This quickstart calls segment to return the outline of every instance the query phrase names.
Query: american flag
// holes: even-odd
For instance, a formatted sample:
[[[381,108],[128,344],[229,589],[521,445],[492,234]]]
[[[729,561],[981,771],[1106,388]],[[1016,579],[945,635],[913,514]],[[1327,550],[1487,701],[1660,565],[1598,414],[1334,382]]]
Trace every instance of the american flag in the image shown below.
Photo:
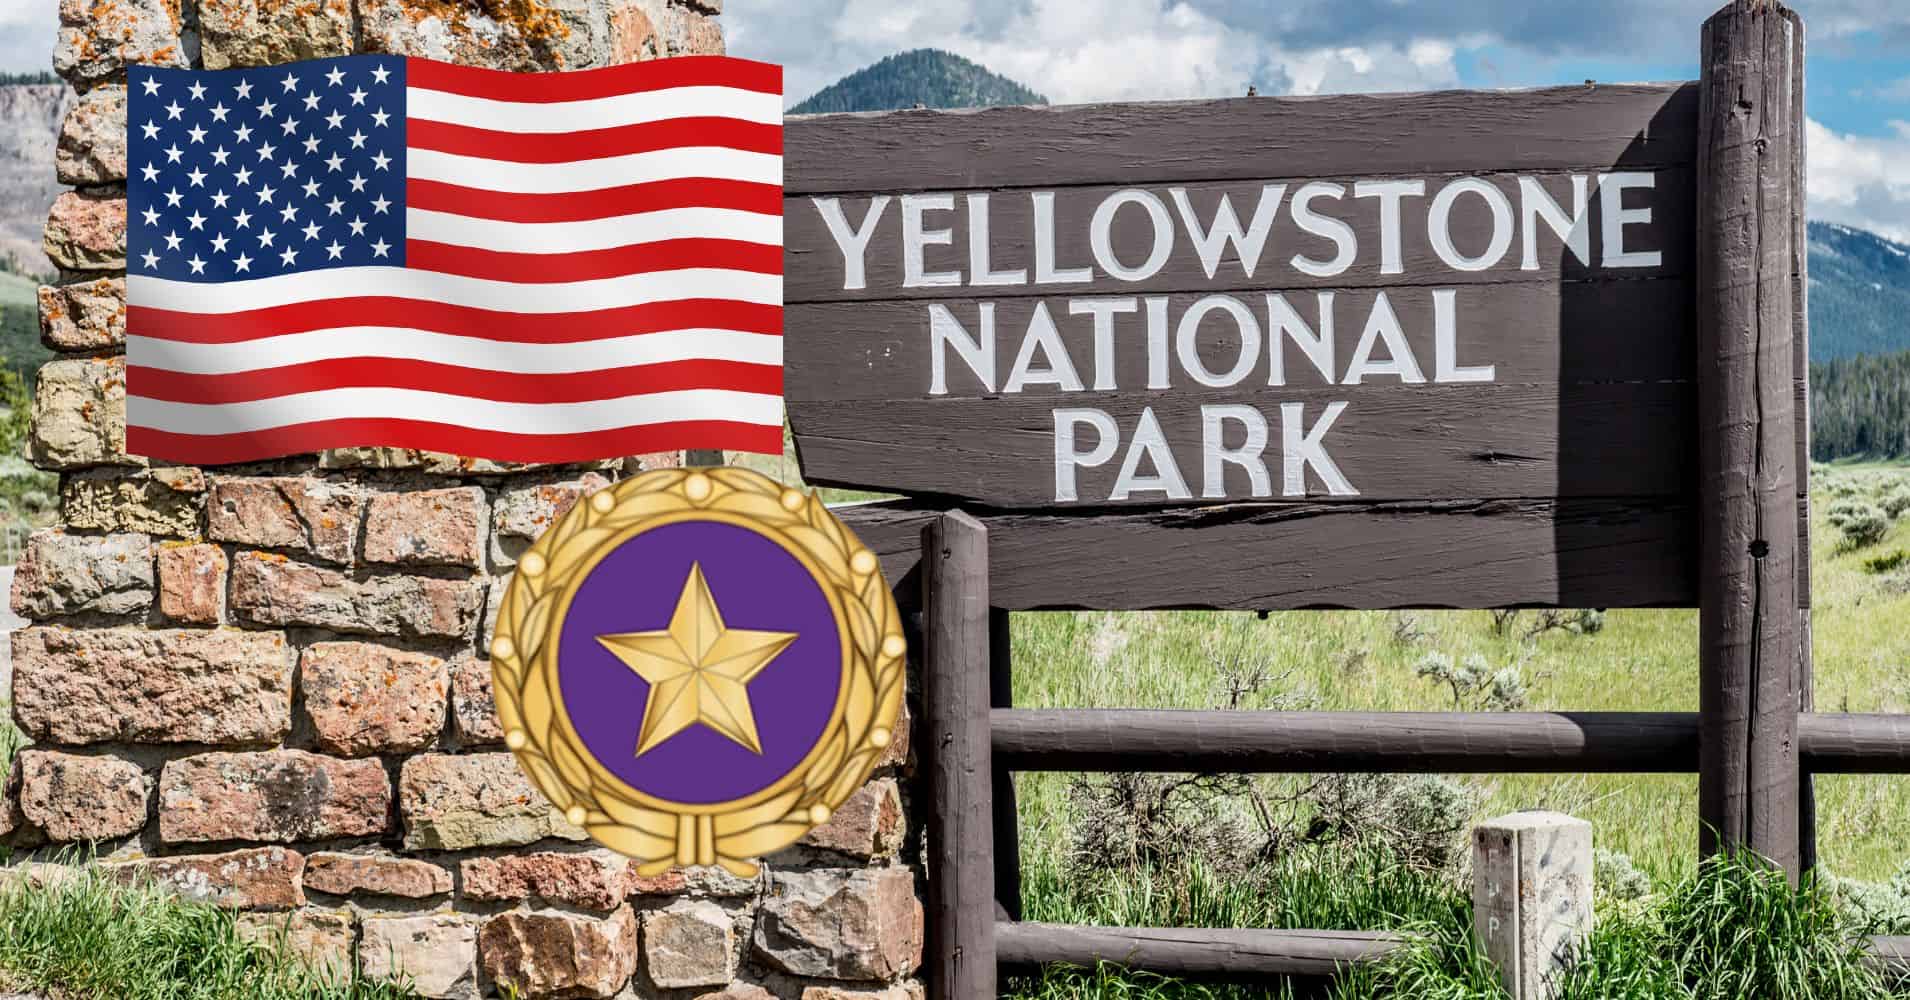
[[[128,451],[193,464],[231,463],[346,446],[398,446],[510,461],[568,462],[688,447],[782,453],[781,68],[723,57],[686,57],[568,73],[516,74],[395,56],[363,55],[219,72],[133,67],[128,106]]]

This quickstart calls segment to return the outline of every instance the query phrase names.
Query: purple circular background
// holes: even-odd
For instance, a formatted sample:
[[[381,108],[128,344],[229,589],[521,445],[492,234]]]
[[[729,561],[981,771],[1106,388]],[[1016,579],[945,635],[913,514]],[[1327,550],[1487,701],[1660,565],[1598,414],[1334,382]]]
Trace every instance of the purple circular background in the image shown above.
[[[573,728],[593,756],[630,787],[664,801],[705,806],[735,800],[768,788],[802,762],[830,722],[843,679],[841,642],[835,615],[817,580],[799,560],[768,537],[738,526],[712,521],[685,521],[645,530],[622,543],[593,568],[573,595],[559,635],[557,687]],[[650,685],[595,639],[596,635],[666,629],[693,565],[700,565],[727,628],[795,632],[799,636],[748,683],[748,692],[763,751],[760,756],[700,722],[681,731],[638,758],[634,754]]]

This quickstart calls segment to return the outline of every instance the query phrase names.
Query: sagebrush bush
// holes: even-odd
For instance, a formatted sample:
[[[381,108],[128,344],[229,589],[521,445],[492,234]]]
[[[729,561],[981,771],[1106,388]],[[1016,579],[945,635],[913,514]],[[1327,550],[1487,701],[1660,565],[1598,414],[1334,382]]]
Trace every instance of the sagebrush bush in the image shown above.
[[[1436,651],[1427,654],[1415,668],[1416,675],[1445,685],[1452,691],[1454,710],[1516,711],[1526,704],[1528,693],[1520,667],[1515,664],[1494,670],[1482,654],[1472,653],[1457,662],[1448,654]]]
[[[1900,518],[1910,511],[1910,485],[1899,485],[1881,495],[1879,505],[1886,515],[1893,519]]]
[[[1827,516],[1830,523],[1841,530],[1843,547],[1847,550],[1866,548],[1881,541],[1889,531],[1890,520],[1880,508],[1868,503],[1846,501],[1834,505]]]

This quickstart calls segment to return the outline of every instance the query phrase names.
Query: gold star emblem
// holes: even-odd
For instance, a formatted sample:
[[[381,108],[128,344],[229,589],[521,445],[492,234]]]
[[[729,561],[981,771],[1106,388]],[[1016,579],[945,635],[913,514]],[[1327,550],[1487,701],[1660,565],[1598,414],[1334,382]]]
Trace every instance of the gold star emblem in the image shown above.
[[[799,634],[727,628],[699,565],[693,564],[666,630],[599,635],[596,639],[650,685],[635,755],[640,756],[685,729],[700,722],[758,754],[762,752],[746,685],[797,638]]]

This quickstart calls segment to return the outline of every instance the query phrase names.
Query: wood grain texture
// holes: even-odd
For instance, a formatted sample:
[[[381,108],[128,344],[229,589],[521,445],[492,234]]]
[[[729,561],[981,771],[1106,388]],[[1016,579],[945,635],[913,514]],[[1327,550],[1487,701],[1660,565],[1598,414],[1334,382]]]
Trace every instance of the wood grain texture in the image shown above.
[[[1694,287],[1688,279],[1516,283],[1457,289],[1456,357],[1461,366],[1491,365],[1499,382],[1547,384],[1623,381],[1689,381],[1695,372]],[[786,306],[785,395],[797,426],[813,404],[852,400],[972,398],[997,395],[1005,389],[1038,302],[1024,299],[996,301],[993,389],[951,350],[946,358],[946,395],[930,396],[933,353],[927,305],[907,302],[809,304]],[[1280,295],[1305,324],[1320,330],[1323,291],[1333,296],[1326,311],[1333,324],[1331,382],[1287,332],[1279,335],[1282,382],[1288,387],[1340,387],[1359,394],[1389,393],[1403,384],[1395,375],[1372,375],[1361,386],[1342,386],[1369,317],[1383,293],[1416,363],[1427,380],[1436,377],[1435,304],[1430,287],[1258,291],[1234,297],[1252,313],[1261,340],[1252,369],[1235,389],[1242,393],[1278,393],[1271,384],[1273,343],[1267,295]],[[1116,389],[1138,395],[1151,383],[1147,320],[1138,302],[1136,312],[1115,316],[1108,374]],[[1068,359],[1085,389],[1103,384],[1092,316],[1071,314],[1069,296],[1044,302]],[[1194,343],[1200,366],[1208,372],[1228,373],[1241,357],[1242,336],[1232,318],[1210,313]],[[960,298],[940,303],[970,334],[980,337],[982,298]],[[1198,389],[1171,338],[1164,354],[1169,390],[1176,393]],[[1174,326],[1202,294],[1166,294],[1168,323]],[[1035,383],[1018,394],[1066,404],[1082,395]],[[1374,360],[1389,356],[1379,347]]]
[[[991,715],[996,764],[1019,771],[1318,773],[1691,773],[1697,766],[1698,720],[1694,713],[1490,713],[1169,711],[1147,710],[996,710]]]
[[[1798,742],[1804,769],[1815,773],[1910,774],[1910,715],[1804,713],[1798,718]]]
[[[1796,112],[1796,16],[1779,5],[1737,0],[1706,22],[1701,51],[1698,266],[1699,397],[1700,623],[1702,741],[1700,778],[1701,846],[1707,853],[1740,847],[1755,851],[1793,876],[1798,875],[1800,771],[1795,743],[1799,700],[1798,541],[1793,342],[1793,242],[1799,206],[1792,200],[1794,157],[1803,139]]]
[[[990,531],[993,604],[1014,610],[1065,609],[1136,610],[1191,608],[1270,610],[1311,608],[1690,607],[1697,601],[1691,506],[1676,501],[1470,501],[1420,504],[1239,504],[1172,510],[1120,510],[1087,517],[1036,512],[974,512]],[[919,600],[920,530],[940,513],[933,505],[892,502],[837,507],[835,511],[881,559],[884,572],[905,604]]]
[[[931,895],[927,909],[928,973],[932,994],[954,1000],[991,1000],[996,996],[994,848],[989,710],[989,544],[986,527],[964,513],[952,512],[938,516],[920,528],[925,662],[926,768],[930,797],[929,854]]]
[[[1526,91],[1463,92],[1003,108],[951,111],[928,110],[794,117],[785,122],[785,189],[789,194],[1198,181],[1341,175],[1351,163],[1374,175],[1679,165],[1694,161],[1696,89],[1688,84],[1568,87]]]
[[[1329,977],[1351,966],[1378,963],[1409,945],[1403,935],[1375,932],[1297,930],[1157,928],[1114,928],[1023,922],[1001,924],[997,928],[998,952],[1004,965],[1027,966],[1055,963],[1092,968],[1103,962],[1174,976],[1264,979],[1284,977]]]
[[[1519,384],[1256,389],[1191,389],[1161,394],[1075,393],[1066,398],[1019,396],[988,399],[812,402],[789,411],[805,479],[820,485],[884,488],[968,499],[995,507],[1163,506],[1204,498],[1209,486],[1202,461],[1203,405],[1256,405],[1267,422],[1267,499],[1282,499],[1281,404],[1301,403],[1300,432],[1312,427],[1331,403],[1347,402],[1324,438],[1327,452],[1358,496],[1334,496],[1315,468],[1304,477],[1308,498],[1325,501],[1442,500],[1465,497],[1678,497],[1687,495],[1692,457],[1692,392],[1684,383],[1625,383],[1554,386]],[[1109,413],[1120,429],[1122,444],[1106,462],[1076,471],[1078,503],[1057,502],[1055,408],[1088,406]],[[1176,498],[1161,490],[1137,491],[1120,500],[1113,496],[1126,448],[1146,409],[1153,412],[1188,495]],[[1249,470],[1229,464],[1216,481],[1236,501],[1256,498]],[[1231,420],[1221,426],[1223,443],[1238,448],[1247,434],[1245,423]],[[1099,439],[1092,428],[1082,428],[1078,448],[1086,451]]]
[[[924,271],[959,274],[963,287],[904,287],[901,204],[892,196],[882,206],[862,261],[865,287],[846,289],[844,253],[829,232],[815,195],[784,199],[785,303],[945,298],[952,294],[991,297],[1139,294],[1170,291],[1389,286],[1417,284],[1468,285],[1523,280],[1581,280],[1596,277],[1646,278],[1689,275],[1692,266],[1696,191],[1690,165],[1655,170],[1652,189],[1625,191],[1623,208],[1652,210],[1651,222],[1625,225],[1623,250],[1663,254],[1660,267],[1616,269],[1603,267],[1608,249],[1602,227],[1607,195],[1597,189],[1598,171],[1578,171],[1590,194],[1585,220],[1591,262],[1583,263],[1543,221],[1536,222],[1535,270],[1525,270],[1522,177],[1535,181],[1568,214],[1575,204],[1572,173],[1482,175],[1511,205],[1515,237],[1494,265],[1479,271],[1456,271],[1437,253],[1432,242],[1429,206],[1452,176],[1424,177],[1426,195],[1401,198],[1397,235],[1400,271],[1384,273],[1380,199],[1356,196],[1357,177],[1317,179],[1342,186],[1343,196],[1312,199],[1311,209],[1345,222],[1357,242],[1358,254],[1343,274],[1313,277],[1293,266],[1295,256],[1326,263],[1337,253],[1334,241],[1301,229],[1291,211],[1291,198],[1311,178],[1273,177],[1246,182],[1159,184],[1146,188],[1167,206],[1173,250],[1157,273],[1142,281],[1123,281],[1098,267],[1090,244],[1091,220],[1105,199],[1135,185],[1041,188],[1053,196],[1054,261],[1059,268],[1089,268],[1094,278],[1088,283],[1035,284],[1035,204],[1033,191],[951,191],[954,209],[924,211],[924,229],[950,231],[950,242],[923,247]],[[1283,185],[1266,242],[1249,270],[1230,244],[1210,277],[1169,189],[1182,188],[1202,231],[1209,230],[1224,196],[1243,226],[1254,217],[1266,185]],[[1492,241],[1493,217],[1479,194],[1461,196],[1447,217],[1454,249],[1469,258],[1485,254]],[[1111,244],[1124,266],[1140,266],[1158,235],[1149,212],[1129,204],[1111,216]],[[1025,284],[978,286],[970,257],[972,194],[985,194],[989,270],[1023,273]],[[873,203],[868,196],[834,199],[850,226],[860,229]]]
[[[1910,980],[1910,936],[1880,936],[1869,937],[1866,942],[1867,962],[1884,977],[1889,984],[1899,984]]]
[[[1021,878],[1018,811],[1013,773],[996,763],[991,765],[996,904],[1008,919],[1021,919]],[[1013,703],[1013,665],[1010,614],[1005,608],[991,608],[989,614],[990,705],[992,709],[1011,708]]]

